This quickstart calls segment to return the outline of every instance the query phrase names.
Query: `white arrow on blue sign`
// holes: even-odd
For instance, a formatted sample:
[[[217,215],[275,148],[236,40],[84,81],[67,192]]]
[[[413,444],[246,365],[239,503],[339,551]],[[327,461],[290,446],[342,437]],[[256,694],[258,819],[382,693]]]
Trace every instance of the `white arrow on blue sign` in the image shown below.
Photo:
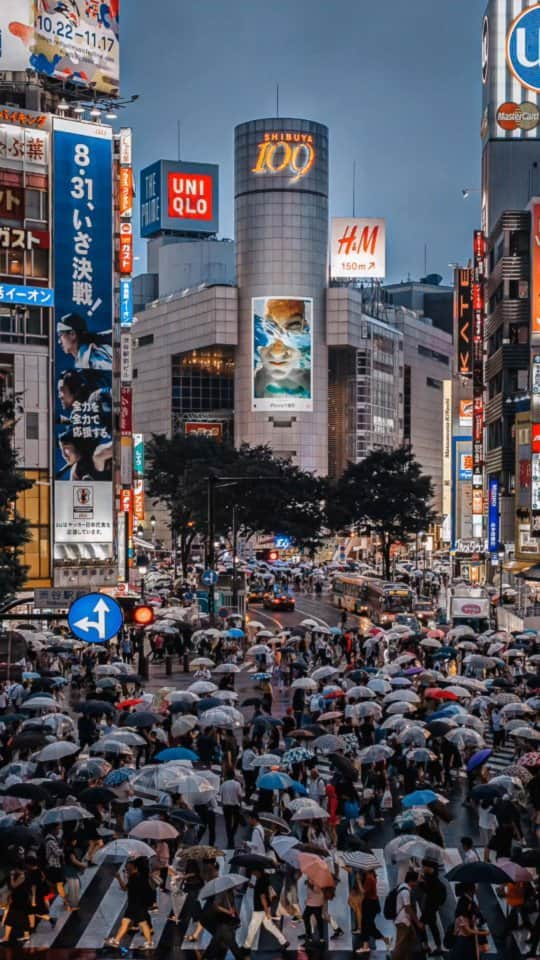
[[[68,624],[73,634],[81,640],[91,643],[105,643],[118,633],[123,624],[123,615],[121,607],[114,599],[99,593],[92,593],[79,598],[71,604],[68,615]]]
[[[218,575],[215,571],[211,570],[207,570],[202,573],[201,579],[202,583],[207,586],[214,585],[218,582]]]

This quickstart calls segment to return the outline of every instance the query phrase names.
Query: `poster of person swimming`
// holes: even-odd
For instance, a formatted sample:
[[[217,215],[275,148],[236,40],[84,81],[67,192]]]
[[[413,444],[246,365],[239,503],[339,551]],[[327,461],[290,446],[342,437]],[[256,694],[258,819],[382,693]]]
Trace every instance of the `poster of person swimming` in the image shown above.
[[[112,556],[113,534],[112,434],[113,282],[112,132],[109,128],[55,118],[53,130],[53,182],[55,325],[55,423],[54,427],[55,517],[55,537],[54,554],[56,560],[101,560]]]
[[[311,411],[313,407],[312,384],[313,316],[313,299],[287,296],[252,298],[253,340],[253,378],[252,411],[281,411],[294,412]]]

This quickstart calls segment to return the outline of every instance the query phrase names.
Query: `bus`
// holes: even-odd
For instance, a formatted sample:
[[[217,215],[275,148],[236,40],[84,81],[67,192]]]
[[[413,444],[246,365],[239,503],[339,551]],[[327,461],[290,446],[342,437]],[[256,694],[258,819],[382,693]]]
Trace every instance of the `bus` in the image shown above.
[[[367,617],[372,621],[381,625],[390,625],[397,614],[411,612],[414,604],[414,592],[404,584],[400,583],[392,584],[376,578],[356,576],[350,576],[343,574],[334,577],[332,588],[332,603],[339,608],[361,616]]]

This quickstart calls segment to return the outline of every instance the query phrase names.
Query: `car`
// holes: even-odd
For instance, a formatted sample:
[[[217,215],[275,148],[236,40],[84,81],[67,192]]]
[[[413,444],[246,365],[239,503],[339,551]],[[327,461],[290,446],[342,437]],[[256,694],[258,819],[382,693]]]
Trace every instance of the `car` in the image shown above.
[[[264,594],[263,603],[265,609],[279,610],[294,611],[295,607],[295,597],[285,591],[276,590],[274,591],[270,591]]]
[[[414,615],[400,613],[395,616],[394,624],[405,626],[413,633],[421,633],[422,628],[418,619]]]
[[[415,605],[414,612],[415,616],[421,623],[425,624],[434,619],[436,615],[436,611],[432,602],[428,600],[419,600]]]
[[[257,584],[253,584],[248,588],[247,603],[262,603],[264,598],[265,592],[264,586]]]

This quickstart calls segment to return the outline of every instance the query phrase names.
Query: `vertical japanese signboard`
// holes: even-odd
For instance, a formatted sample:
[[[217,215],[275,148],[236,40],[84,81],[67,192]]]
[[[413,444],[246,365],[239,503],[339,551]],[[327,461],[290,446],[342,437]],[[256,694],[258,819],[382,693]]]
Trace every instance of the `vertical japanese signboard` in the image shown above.
[[[472,285],[472,270],[469,268],[461,269],[456,270],[455,285],[455,312],[457,328],[458,360],[458,373],[463,376],[472,376],[473,356],[472,344],[473,326]]]
[[[497,477],[491,477],[489,481],[488,523],[488,544],[490,553],[497,553],[499,548],[499,481]]]
[[[109,559],[112,555],[113,538],[112,443],[112,355],[113,286],[112,133],[110,128],[55,118],[53,130],[53,183],[55,326],[55,458],[54,501],[55,513],[54,556],[56,561],[80,561]]]
[[[485,268],[486,246],[485,236],[482,231],[474,231],[474,260],[472,294],[473,327],[472,331],[473,389],[473,537],[480,539],[483,535],[483,498],[477,495],[483,489],[484,455],[483,433],[484,427],[484,402],[483,398],[484,380],[483,350],[485,307]]]
[[[137,524],[143,523],[144,519],[144,434],[133,434],[133,490],[134,496],[133,500],[134,522]]]

